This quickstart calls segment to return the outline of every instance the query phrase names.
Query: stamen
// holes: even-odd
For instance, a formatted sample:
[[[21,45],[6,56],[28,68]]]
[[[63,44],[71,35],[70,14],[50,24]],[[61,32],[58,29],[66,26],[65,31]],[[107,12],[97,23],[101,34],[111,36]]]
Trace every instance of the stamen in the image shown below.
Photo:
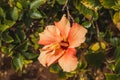
[[[66,49],[68,48],[69,44],[68,42],[62,41],[60,44],[61,48]]]

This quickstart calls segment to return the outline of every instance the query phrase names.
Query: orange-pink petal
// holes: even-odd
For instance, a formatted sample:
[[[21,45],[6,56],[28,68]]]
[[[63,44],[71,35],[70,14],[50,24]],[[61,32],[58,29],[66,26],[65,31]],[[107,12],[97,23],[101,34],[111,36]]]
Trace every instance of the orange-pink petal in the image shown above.
[[[87,32],[87,30],[82,26],[77,23],[73,23],[73,24],[70,30],[68,37],[68,41],[70,45],[69,47],[72,48],[80,46],[80,44],[84,42],[85,40],[85,36]]]
[[[63,55],[65,51],[61,49],[57,49],[56,51],[55,49],[55,53],[50,55],[51,56],[47,57],[47,66],[49,66],[55,62]]]
[[[43,49],[40,50],[40,56],[38,58],[39,62],[44,66],[49,66],[55,62],[64,54],[64,50],[60,49],[53,50],[46,48],[46,50],[43,46]]]
[[[48,45],[55,42],[60,42],[61,40],[60,32],[58,28],[53,25],[50,25],[46,27],[44,31],[45,32],[43,32],[39,34],[40,38],[41,39],[37,42],[40,44],[44,45]]]
[[[77,49],[72,48],[68,48],[68,49],[62,57],[58,60],[59,64],[63,70],[64,71],[69,72],[75,70],[77,67],[78,61],[76,57],[75,58],[76,50]]]
[[[67,19],[65,14],[64,14],[59,22],[55,22],[55,26],[58,27],[58,28],[60,31],[63,38],[65,39],[69,36],[68,35],[70,28],[70,23],[68,19]]]
[[[53,55],[54,51],[50,52],[50,50],[44,51],[40,50],[40,54],[38,58],[39,62],[44,66],[46,67],[47,66],[46,62],[47,64],[47,57],[49,57],[49,55],[47,55],[48,51],[51,55],[52,53]]]

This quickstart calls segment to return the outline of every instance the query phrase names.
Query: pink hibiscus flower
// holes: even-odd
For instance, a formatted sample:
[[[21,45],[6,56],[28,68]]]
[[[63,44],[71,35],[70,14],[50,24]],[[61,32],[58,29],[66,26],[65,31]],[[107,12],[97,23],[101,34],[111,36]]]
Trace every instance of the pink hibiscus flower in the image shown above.
[[[44,47],[39,51],[41,52],[39,57],[38,58],[39,62],[44,66],[49,66],[54,63],[58,62],[61,67],[63,70],[64,71],[69,72],[75,70],[77,66],[78,62],[77,57],[74,55],[76,55],[76,51],[75,47],[77,47],[81,45],[85,40],[85,36],[87,32],[87,30],[80,25],[76,23],[73,23],[71,28],[70,26],[70,23],[68,19],[67,19],[65,15],[64,14],[59,22],[55,22],[55,25],[50,25],[46,26],[45,31],[39,34],[40,38],[40,41],[39,39],[38,43],[44,45]]]

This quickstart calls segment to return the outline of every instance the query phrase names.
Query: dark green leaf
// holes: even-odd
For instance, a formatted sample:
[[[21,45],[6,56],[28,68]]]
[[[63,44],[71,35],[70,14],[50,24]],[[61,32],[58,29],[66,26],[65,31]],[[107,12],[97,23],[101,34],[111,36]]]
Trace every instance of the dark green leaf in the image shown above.
[[[2,40],[6,42],[6,43],[10,43],[14,41],[14,39],[10,36],[8,32],[3,32],[2,35]]]
[[[114,54],[114,56],[116,60],[120,58],[120,46],[119,46],[117,47],[116,48]]]
[[[37,8],[47,2],[45,1],[47,0],[34,0],[30,5],[30,9]]]
[[[119,74],[120,74],[120,56],[119,59],[116,61],[115,66],[115,72]]]
[[[28,41],[27,40],[25,41],[16,47],[16,49],[22,51],[20,52],[24,52],[28,50]]]
[[[18,56],[15,56],[13,59],[12,64],[13,62],[13,67],[17,70],[22,70],[22,69],[24,62],[23,63],[24,59],[22,55],[21,56],[19,52],[18,54],[17,52]]]
[[[115,47],[120,45],[120,38],[116,37],[114,37],[110,39],[110,42],[112,46],[116,46]]]
[[[60,66],[57,64],[52,64],[54,65],[50,66],[50,72],[55,73],[59,73],[61,70]]]
[[[26,52],[22,54],[28,59],[33,59],[39,56],[38,55],[38,54],[33,53],[29,52]]]
[[[57,0],[57,1],[60,5],[64,5],[66,2],[66,0]]]
[[[68,73],[60,71],[59,74],[59,78],[62,79],[67,80],[68,77],[65,75]]]
[[[102,66],[101,65],[105,60],[105,55],[102,53],[89,53],[91,54],[87,54],[85,57],[87,61],[88,64],[98,67]]]
[[[25,31],[21,28],[16,28],[18,29],[14,32],[18,33],[15,35],[19,35],[18,36],[21,41],[25,40],[26,36]]]

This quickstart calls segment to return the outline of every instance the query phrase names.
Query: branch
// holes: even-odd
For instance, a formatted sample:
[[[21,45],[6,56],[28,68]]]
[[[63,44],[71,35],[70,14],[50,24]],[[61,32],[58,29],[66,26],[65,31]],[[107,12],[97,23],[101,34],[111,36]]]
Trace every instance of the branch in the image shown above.
[[[71,15],[69,11],[69,9],[68,4],[69,0],[66,0],[65,4],[62,9],[63,12],[66,8],[68,19],[69,21],[71,18],[72,22],[75,22],[73,17]]]

